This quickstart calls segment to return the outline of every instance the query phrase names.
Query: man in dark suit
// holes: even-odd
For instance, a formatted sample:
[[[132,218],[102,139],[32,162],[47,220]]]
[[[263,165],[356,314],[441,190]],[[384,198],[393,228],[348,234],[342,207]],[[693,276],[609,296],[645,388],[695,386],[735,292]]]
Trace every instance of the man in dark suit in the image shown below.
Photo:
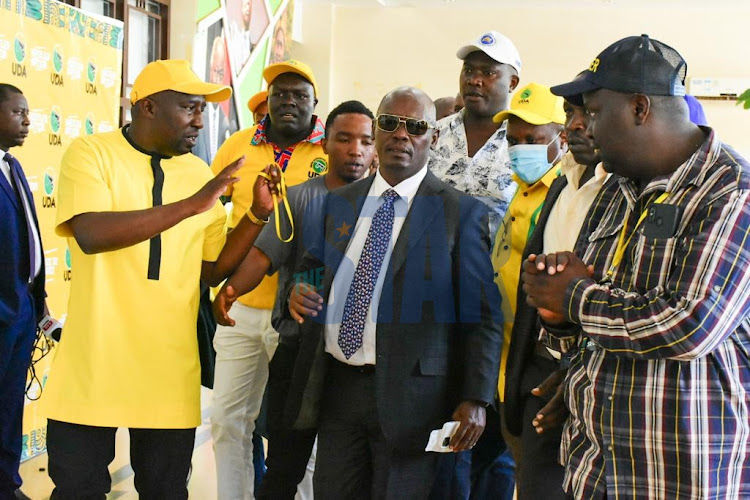
[[[289,402],[287,417],[299,428],[318,424],[318,453],[314,483],[316,498],[427,498],[434,477],[438,454],[424,452],[431,432],[451,420],[461,422],[450,442],[453,452],[471,449],[485,428],[485,409],[494,399],[501,345],[500,300],[490,263],[487,211],[483,204],[439,181],[426,167],[430,148],[436,144],[435,107],[427,95],[415,88],[399,88],[383,97],[376,120],[375,142],[381,165],[374,176],[332,192],[326,200],[324,228],[308,228],[303,240],[310,250],[303,269],[308,277],[322,276],[322,284],[297,284],[290,295],[290,315],[302,323],[299,359],[290,391],[298,400]]]
[[[21,485],[19,467],[22,448],[22,424],[25,382],[38,322],[44,314],[45,278],[41,239],[32,195],[19,162],[7,151],[24,143],[30,125],[28,104],[20,89],[8,84],[0,83],[0,203],[0,298],[0,499],[15,498],[15,492]]]

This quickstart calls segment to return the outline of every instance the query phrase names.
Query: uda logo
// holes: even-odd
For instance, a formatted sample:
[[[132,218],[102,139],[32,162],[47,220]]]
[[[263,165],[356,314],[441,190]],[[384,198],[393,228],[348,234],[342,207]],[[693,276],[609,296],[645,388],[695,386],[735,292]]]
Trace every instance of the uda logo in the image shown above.
[[[11,73],[15,76],[23,78],[27,77],[26,66],[23,64],[26,56],[26,44],[23,37],[19,32],[14,39],[13,48],[15,62],[12,62]]]
[[[43,183],[44,187],[45,196],[42,197],[42,206],[45,208],[51,208],[56,207],[56,201],[53,195],[54,194],[55,184],[54,177],[55,173],[51,166],[45,170]]]
[[[85,125],[85,134],[88,135],[92,135],[94,132],[94,120],[93,116],[90,112],[86,117],[84,127]]]
[[[326,159],[322,158],[316,158],[311,162],[310,167],[311,171],[308,172],[308,177],[311,178],[316,177],[326,172],[327,168],[327,163]]]

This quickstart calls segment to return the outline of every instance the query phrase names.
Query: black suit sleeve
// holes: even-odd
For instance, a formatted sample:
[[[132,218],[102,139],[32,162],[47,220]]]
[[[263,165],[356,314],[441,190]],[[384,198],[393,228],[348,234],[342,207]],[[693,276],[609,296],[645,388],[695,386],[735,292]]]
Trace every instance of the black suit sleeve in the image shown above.
[[[498,288],[494,282],[494,273],[490,257],[490,243],[487,210],[484,205],[468,197],[462,197],[458,249],[458,273],[459,325],[463,347],[463,361],[464,371],[460,399],[493,403],[496,395],[502,344],[502,324],[501,299]]]

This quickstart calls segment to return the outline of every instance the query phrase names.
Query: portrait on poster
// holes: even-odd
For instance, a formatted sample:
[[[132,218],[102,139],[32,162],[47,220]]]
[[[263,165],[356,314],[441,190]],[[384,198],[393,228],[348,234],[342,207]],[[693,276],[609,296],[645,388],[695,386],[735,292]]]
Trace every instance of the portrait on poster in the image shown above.
[[[196,51],[193,66],[197,74],[212,83],[232,86],[233,80],[230,68],[223,18],[217,16],[200,25],[195,40]],[[207,102],[203,115],[203,125],[193,152],[197,156],[210,164],[218,149],[229,136],[238,130],[238,119],[234,98],[218,103]]]
[[[253,50],[258,44],[263,34],[270,22],[270,17],[264,0],[225,0],[224,4],[226,13],[225,18],[227,22],[227,45],[230,55],[232,72],[234,76],[238,75],[247,62]]]
[[[269,41],[269,51],[268,64],[271,64],[289,59],[292,41],[292,36],[294,5],[294,1],[288,2],[275,25]]]

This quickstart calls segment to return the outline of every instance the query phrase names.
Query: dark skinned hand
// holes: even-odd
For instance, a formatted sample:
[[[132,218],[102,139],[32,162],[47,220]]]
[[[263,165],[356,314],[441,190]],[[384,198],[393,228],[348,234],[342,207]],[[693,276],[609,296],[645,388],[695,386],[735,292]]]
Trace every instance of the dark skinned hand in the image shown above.
[[[553,429],[561,425],[570,413],[564,403],[564,380],[568,369],[563,368],[556,371],[551,374],[538,386],[530,392],[535,396],[540,397],[552,392],[554,392],[554,394],[547,404],[537,413],[536,417],[532,420],[532,424],[538,434],[542,434],[546,430]]]
[[[253,187],[253,199],[251,207],[252,213],[259,219],[264,220],[268,218],[275,208],[273,201],[273,194],[277,195],[278,202],[280,201],[279,192],[280,178],[281,174],[278,166],[274,164],[270,164],[261,171],[270,176],[270,180],[258,174]]]
[[[486,424],[486,410],[484,406],[476,401],[462,401],[452,415],[452,419],[461,423],[450,441],[450,446],[454,452],[464,451],[472,448],[476,443],[483,432]]]
[[[323,298],[317,292],[315,287],[307,283],[296,283],[290,292],[288,304],[290,314],[294,320],[301,324],[304,322],[304,317],[309,316],[316,317],[322,309]]]
[[[571,252],[561,252],[547,255],[530,255],[522,265],[523,290],[527,295],[527,303],[537,308],[540,312],[541,318],[550,323],[564,323],[566,289],[571,282],[583,278],[590,278],[593,274],[593,266],[586,266],[581,259]]]

